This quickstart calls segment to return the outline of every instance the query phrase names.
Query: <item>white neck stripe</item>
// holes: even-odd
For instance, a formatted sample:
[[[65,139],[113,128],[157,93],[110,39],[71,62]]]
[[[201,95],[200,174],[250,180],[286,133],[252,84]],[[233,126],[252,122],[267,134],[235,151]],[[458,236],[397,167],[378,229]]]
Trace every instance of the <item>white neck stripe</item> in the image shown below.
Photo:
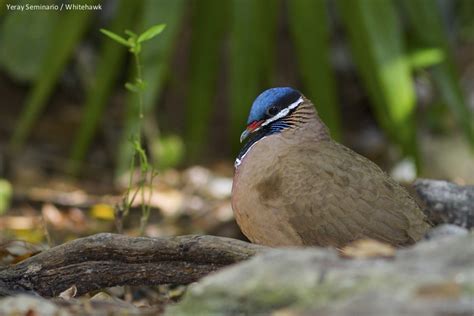
[[[266,135],[251,145],[241,157],[236,159],[234,163],[234,167],[237,168],[241,163],[245,157],[249,152],[253,146],[263,139],[267,137]]]

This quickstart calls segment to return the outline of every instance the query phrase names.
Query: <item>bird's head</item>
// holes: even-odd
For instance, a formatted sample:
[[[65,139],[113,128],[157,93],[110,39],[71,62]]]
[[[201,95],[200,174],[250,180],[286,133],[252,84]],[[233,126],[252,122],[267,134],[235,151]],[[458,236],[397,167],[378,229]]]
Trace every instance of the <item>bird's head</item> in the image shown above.
[[[302,115],[293,115],[297,110],[306,100],[300,92],[292,88],[286,87],[279,87],[269,89],[260,94],[253,103],[250,112],[247,122],[247,128],[241,135],[240,140],[242,143],[245,139],[249,138],[241,150],[235,162],[235,167],[239,166],[242,160],[250,149],[260,140],[270,135],[279,133],[286,129],[296,126],[302,122]],[[306,114],[314,116],[314,111],[313,106],[309,103],[310,110],[304,112]]]
[[[260,94],[253,103],[247,122],[247,128],[241,135],[240,140],[241,142],[252,134],[263,130],[266,132],[261,135],[274,133],[286,127],[287,124],[282,120],[292,112],[304,101],[301,93],[293,88],[287,87],[275,87],[267,90]]]

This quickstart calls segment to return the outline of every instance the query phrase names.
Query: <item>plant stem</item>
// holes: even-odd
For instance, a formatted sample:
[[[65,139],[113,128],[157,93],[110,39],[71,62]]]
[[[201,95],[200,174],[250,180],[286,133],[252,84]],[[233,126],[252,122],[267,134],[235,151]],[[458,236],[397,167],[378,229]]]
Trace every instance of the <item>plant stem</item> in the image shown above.
[[[142,152],[143,150],[141,146],[141,135],[143,124],[144,115],[143,114],[143,83],[140,59],[139,52],[134,52],[134,57],[137,74],[136,83],[139,87],[138,93],[139,111],[139,117],[140,121],[139,128],[137,132],[137,144],[139,148],[135,148],[136,153],[138,151],[140,155],[140,179],[139,183],[140,187],[142,216],[140,222],[140,235],[144,234],[145,227],[148,221],[150,213],[150,207],[145,198],[145,185],[147,181],[147,175],[149,167],[146,157]],[[150,176],[149,194],[148,201],[151,199],[152,192],[151,188],[151,184],[153,179],[153,175]]]
[[[143,83],[142,78],[141,64],[140,63],[139,53],[134,53],[134,57],[137,73],[137,79],[135,80],[141,84]],[[143,114],[143,96],[141,90],[138,92],[139,104],[139,116],[140,120],[143,120],[144,115]],[[140,138],[141,130],[137,133],[139,134],[139,139],[138,139],[140,142]],[[141,125],[140,123],[140,129],[141,127],[142,123]]]

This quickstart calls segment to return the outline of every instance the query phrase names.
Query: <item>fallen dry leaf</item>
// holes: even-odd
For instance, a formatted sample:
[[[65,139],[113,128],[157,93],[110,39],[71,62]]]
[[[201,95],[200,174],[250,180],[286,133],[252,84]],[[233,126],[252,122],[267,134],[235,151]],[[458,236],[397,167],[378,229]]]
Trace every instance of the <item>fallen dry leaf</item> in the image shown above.
[[[418,297],[429,298],[431,299],[436,298],[443,298],[447,299],[454,298],[452,299],[458,298],[461,294],[461,288],[459,284],[453,281],[448,282],[435,283],[422,286],[417,289],[416,294]]]
[[[98,301],[96,300],[103,301],[113,301],[113,297],[107,293],[102,291],[100,292],[99,292],[93,296],[92,296],[90,300],[93,301]]]
[[[160,210],[165,216],[175,216],[181,210],[183,206],[184,196],[180,191],[172,189],[152,190],[145,188],[144,191],[145,204],[149,204],[152,208],[156,208]],[[140,193],[138,193],[132,205],[132,206],[136,207],[142,205],[142,197]]]
[[[25,241],[15,240],[8,240],[10,241],[0,242],[0,265],[15,264],[28,258],[42,251],[44,248],[38,245],[33,244]]]
[[[72,285],[72,286],[59,294],[59,297],[65,300],[70,300],[70,299],[75,297],[77,293],[77,287],[74,285]]]
[[[102,204],[97,204],[92,207],[90,211],[91,216],[98,219],[113,221],[115,217],[114,213],[114,209],[111,205],[100,203]]]
[[[3,216],[1,217],[0,218],[0,229],[25,230],[33,229],[33,228],[38,226],[39,225],[41,221],[41,217],[39,216]]]
[[[44,219],[49,223],[50,223],[56,227],[62,228],[65,226],[66,220],[65,215],[61,213],[61,211],[54,205],[50,203],[45,203],[42,208],[42,214]]]
[[[349,258],[360,259],[379,257],[389,258],[395,256],[395,248],[388,244],[378,241],[371,239],[361,239],[355,241],[344,247],[340,251],[341,256]]]

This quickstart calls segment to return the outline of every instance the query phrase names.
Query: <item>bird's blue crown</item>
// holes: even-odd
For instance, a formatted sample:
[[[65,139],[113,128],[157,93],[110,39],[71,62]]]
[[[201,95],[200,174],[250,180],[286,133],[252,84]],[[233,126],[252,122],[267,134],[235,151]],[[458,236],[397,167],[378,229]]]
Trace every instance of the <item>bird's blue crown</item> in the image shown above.
[[[255,100],[252,105],[248,119],[246,124],[249,124],[255,121],[261,120],[265,118],[268,108],[275,106],[279,108],[283,108],[296,101],[301,97],[301,93],[293,88],[287,87],[277,87],[266,90],[259,95]]]

